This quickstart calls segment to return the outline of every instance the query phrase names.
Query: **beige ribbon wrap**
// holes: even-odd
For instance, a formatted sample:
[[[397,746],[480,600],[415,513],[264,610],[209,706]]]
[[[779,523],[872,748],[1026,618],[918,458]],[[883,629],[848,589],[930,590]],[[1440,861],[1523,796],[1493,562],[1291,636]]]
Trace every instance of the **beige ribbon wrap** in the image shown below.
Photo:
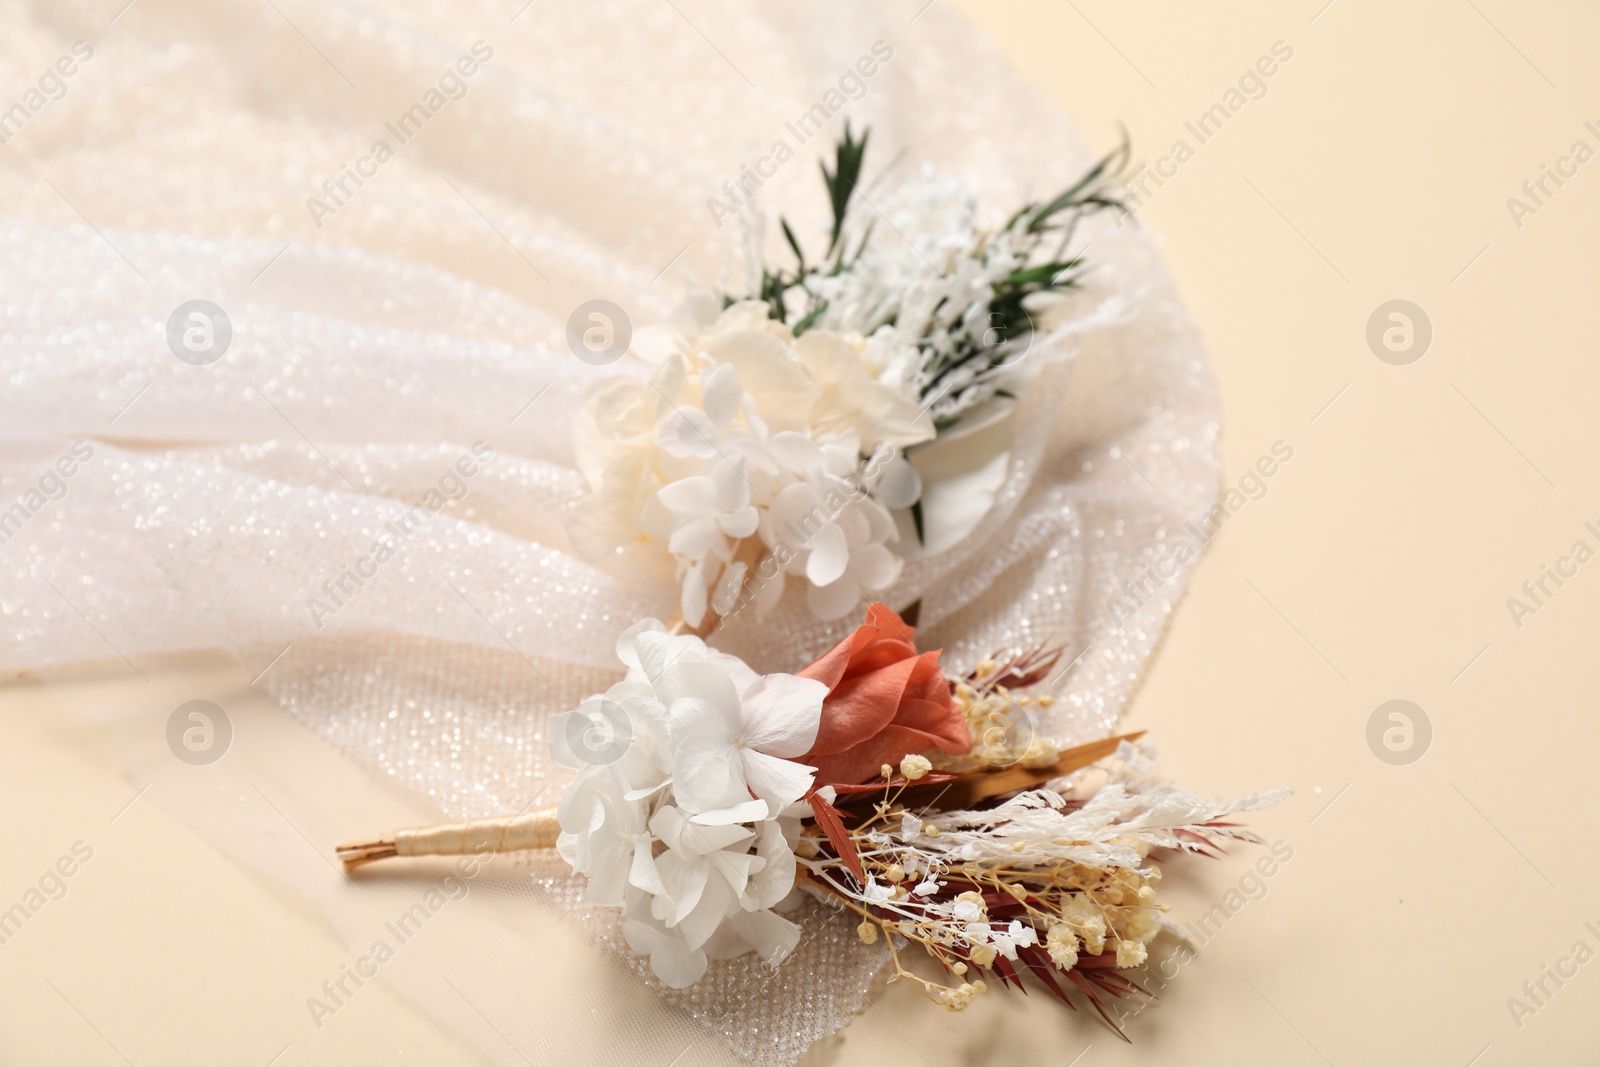
[[[391,857],[478,854],[554,848],[560,830],[555,807],[513,816],[491,817],[429,827],[398,830],[392,837],[370,842],[337,846],[337,853],[347,868]]]

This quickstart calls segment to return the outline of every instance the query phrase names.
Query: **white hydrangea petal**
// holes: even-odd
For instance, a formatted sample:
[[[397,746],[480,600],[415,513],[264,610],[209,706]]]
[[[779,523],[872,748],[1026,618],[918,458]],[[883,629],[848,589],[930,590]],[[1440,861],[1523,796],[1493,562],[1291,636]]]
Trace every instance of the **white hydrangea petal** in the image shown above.
[[[684,638],[668,634],[663,630],[642,630],[635,636],[633,644],[633,656],[638,665],[640,675],[653,687],[658,683],[667,667],[681,654]]]
[[[789,760],[759,752],[747,747],[739,750],[743,767],[743,777],[751,792],[765,800],[775,809],[782,809],[800,799],[810,788],[814,781],[815,768]]]
[[[711,872],[709,865],[701,864],[701,868],[706,871],[708,876],[693,908],[676,920],[674,925],[683,935],[688,946],[694,949],[700,949],[729,916],[740,912],[738,899],[721,876]]]
[[[762,534],[768,545],[786,544],[792,549],[802,549],[818,525],[819,518],[806,523],[806,518],[816,509],[821,518],[817,492],[804,482],[795,482],[785,486],[766,508],[766,516],[762,524]]]
[[[783,570],[777,566],[776,560],[772,559],[763,565],[764,569],[758,572],[758,585],[755,598],[755,611],[758,619],[766,617],[780,602],[785,588],[785,578]]]
[[[767,441],[767,448],[777,462],[790,471],[803,477],[807,475],[814,469],[819,469],[825,464],[822,451],[811,438],[804,434],[792,431],[785,431],[774,435]]]
[[[714,442],[717,436],[717,430],[701,409],[690,407],[675,407],[659,420],[656,433],[661,449],[672,456],[710,459],[718,454]]]
[[[694,559],[698,559],[705,556],[722,536],[718,518],[711,516],[705,516],[682,524],[674,531],[668,541],[668,550],[675,555]]]
[[[726,567],[711,597],[710,604],[712,610],[720,615],[728,613],[734,606],[738,599],[748,568],[744,562],[740,561]]]
[[[617,639],[616,652],[618,658],[629,670],[642,668],[637,647],[640,636],[646,633],[658,633],[665,634],[665,626],[656,618],[644,618],[625,629]]]
[[[844,531],[837,523],[828,523],[815,533],[808,546],[810,551],[805,570],[806,578],[815,586],[826,586],[839,580],[844,574],[849,562],[849,545]]]
[[[735,656],[712,649],[706,648],[706,660],[722,669],[729,677],[742,699],[743,694],[749,690],[761,676],[747,665],[743,660]]]
[[[742,803],[749,799],[740,762],[731,743],[732,731],[722,713],[704,700],[683,698],[672,705],[672,719],[674,759],[674,795],[680,806],[690,813],[712,811]]]
[[[693,823],[704,825],[738,824],[761,821],[767,819],[771,806],[764,800],[753,798],[740,803],[724,808],[696,813],[692,818]]]
[[[681,933],[663,929],[642,919],[635,919],[623,923],[622,933],[629,946],[636,952],[649,955],[652,973],[669,988],[685,988],[697,982],[705,973],[709,962],[704,952],[690,948]]]
[[[740,912],[729,918],[726,925],[730,933],[734,934],[770,966],[776,966],[788,958],[798,944],[801,930],[798,925],[768,910]]]
[[[847,574],[851,582],[868,592],[879,592],[887,589],[898,577],[903,567],[903,561],[881,544],[870,544],[852,552]]]
[[[794,887],[796,875],[796,860],[791,847],[782,829],[775,820],[762,825],[757,847],[757,854],[763,861],[762,867],[751,878],[741,897],[741,904],[748,911],[757,911],[772,907],[784,899]]]
[[[899,541],[899,530],[895,520],[888,510],[875,500],[865,499],[854,503],[852,507],[860,513],[868,522],[868,541],[875,543]]]
[[[691,567],[683,574],[680,598],[680,611],[686,623],[690,626],[699,626],[704,618],[709,598],[709,588],[703,571],[698,567]]]
[[[636,847],[633,851],[632,862],[628,878],[629,884],[652,894],[660,894],[665,892],[665,888],[661,880],[652,851],[647,847]]]
[[[668,850],[657,857],[656,865],[665,893],[657,895],[657,900],[665,899],[668,903],[668,926],[675,926],[694,911],[701,902],[708,886],[713,880],[710,866],[695,857],[676,850]]]
[[[908,508],[920,498],[922,489],[921,477],[914,466],[901,453],[884,465],[873,495],[888,508]]]
[[[872,542],[872,527],[868,517],[869,508],[861,507],[861,502],[853,501],[842,508],[835,521],[843,532],[848,548],[855,549]]]
[[[820,620],[829,621],[843,617],[853,611],[860,602],[860,597],[856,590],[843,580],[828,586],[811,586],[807,591],[807,601],[812,613]]]
[[[739,730],[743,719],[742,702],[732,677],[718,663],[703,661],[678,661],[664,669],[656,688],[668,705],[673,741],[676,746],[690,737],[703,733],[707,744],[713,735],[723,744],[729,743]],[[714,711],[720,718],[713,722],[700,708],[688,707],[691,703],[703,705]]]
[[[756,533],[759,525],[759,513],[755,507],[745,507],[740,510],[723,514],[716,521],[721,533],[736,539],[748,537]]]
[[[781,673],[763,676],[743,697],[743,722],[741,731],[746,744],[764,753],[790,759],[797,758],[809,750],[815,742],[820,725],[823,700],[829,688],[822,682]]]
[[[725,427],[738,412],[744,393],[737,371],[733,366],[723,364],[704,377],[702,388],[702,407],[707,418],[717,427]]]
[[[777,476],[780,472],[780,467],[767,446],[759,439],[740,437],[731,441],[730,452],[746,463],[747,469],[753,468],[768,475]]]
[[[713,466],[710,476],[716,490],[713,500],[713,509],[720,513],[737,511],[749,505],[751,485],[741,458],[734,460],[724,459]]]
[[[713,477],[701,475],[682,478],[664,485],[656,494],[656,498],[674,519],[681,521],[694,519],[715,514],[718,510],[719,484]]]

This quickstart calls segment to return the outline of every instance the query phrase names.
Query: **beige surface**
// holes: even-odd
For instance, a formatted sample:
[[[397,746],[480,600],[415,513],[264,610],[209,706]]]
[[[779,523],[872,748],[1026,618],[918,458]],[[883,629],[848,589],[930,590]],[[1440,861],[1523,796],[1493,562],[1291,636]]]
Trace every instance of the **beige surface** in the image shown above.
[[[1600,165],[1584,167],[1517,228],[1505,201],[1582,139],[1600,149],[1600,78],[1586,54],[1600,16],[1573,3],[1525,7],[1483,0],[1405,5],[1315,0],[1288,5],[969,4],[979,22],[1082,126],[1091,143],[1109,147],[1124,122],[1143,162],[1158,160],[1278,40],[1294,55],[1150,200],[1145,212],[1209,341],[1222,383],[1229,485],[1281,440],[1294,452],[1214,542],[1127,722],[1152,729],[1174,778],[1219,794],[1290,782],[1297,798],[1254,822],[1294,855],[1131,1027],[1133,1046],[1037,997],[990,996],[962,1017],[940,1013],[894,987],[815,1061],[953,1064],[1032,1055],[1039,1063],[1581,1063],[1599,1056],[1600,963],[1584,966],[1518,1027],[1506,1003],[1584,942],[1600,951],[1594,804],[1587,786],[1600,733],[1592,713],[1600,565],[1585,565],[1518,628],[1505,602],[1582,539],[1600,549],[1600,494],[1594,467],[1594,237],[1600,229]],[[145,799],[133,801],[106,736],[63,713],[85,693],[19,684],[1,693],[0,806],[11,824],[0,865],[0,908],[14,902],[78,839],[95,853],[21,933],[0,947],[0,1063],[250,1063],[479,1062],[382,984],[372,984],[327,1026],[311,1026],[304,999],[350,956],[317,910],[237,868]],[[1434,323],[1433,347],[1409,367],[1381,363],[1363,337],[1370,312],[1395,297],[1419,303]],[[1384,764],[1367,747],[1368,716],[1395,697],[1420,704],[1434,727],[1427,756],[1407,767]],[[175,697],[243,693],[247,680],[210,661],[95,694],[167,709]],[[1240,882],[1249,856],[1191,865],[1167,881],[1179,920],[1192,920]]]

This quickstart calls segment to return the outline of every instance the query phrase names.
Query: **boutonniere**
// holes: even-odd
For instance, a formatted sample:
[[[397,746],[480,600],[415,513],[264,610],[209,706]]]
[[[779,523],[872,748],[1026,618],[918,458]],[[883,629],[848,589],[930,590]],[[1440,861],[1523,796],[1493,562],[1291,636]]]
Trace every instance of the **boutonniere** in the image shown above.
[[[952,545],[976,527],[1006,470],[1007,434],[977,432],[1007,419],[1039,364],[1066,355],[1066,346],[1034,345],[1052,310],[1078,286],[1086,262],[1071,244],[1079,221],[1119,204],[1110,191],[1127,152],[1120,149],[1051,200],[1024,205],[999,226],[980,226],[975,195],[956,179],[926,171],[869,203],[861,189],[868,134],[856,139],[847,126],[831,167],[821,167],[834,217],[821,255],[811,254],[786,219],[779,222],[792,263],[750,262],[747,292],[702,293],[685,301],[671,323],[634,331],[627,371],[595,384],[578,418],[575,450],[589,490],[570,517],[571,542],[592,561],[670,574],[679,589],[677,615],[698,633],[748,606],[760,617],[798,585],[811,613],[823,620],[843,618],[891,588],[909,557]],[[931,485],[954,451],[966,475],[954,492]],[[942,444],[942,466],[925,461]]]
[[[758,674],[742,661],[648,618],[627,629],[617,643],[624,679],[548,724],[552,756],[578,773],[557,808],[406,832],[338,850],[350,867],[390,857],[553,848],[587,879],[587,903],[621,909],[623,938],[666,986],[682,988],[700,980],[711,961],[751,953],[780,966],[797,945],[801,929],[786,916],[806,894],[851,916],[863,947],[887,939],[896,976],[954,1011],[995,985],[1021,988],[1028,977],[1068,1004],[1080,994],[1115,1027],[1104,1000],[1144,994],[1134,974],[1163,924],[1157,893],[1163,856],[1260,840],[1232,818],[1280,800],[1281,792],[1229,801],[1207,800],[1149,777],[1149,754],[1136,733],[1063,749],[1033,731],[1031,711],[1051,698],[1030,693],[1054,666],[1057,650],[1042,649],[985,660],[964,678],[946,675],[936,651],[918,651],[914,630],[882,604],[872,604],[860,626],[820,659],[791,673]],[[900,953],[913,944],[938,961],[944,980],[925,978],[903,964]]]

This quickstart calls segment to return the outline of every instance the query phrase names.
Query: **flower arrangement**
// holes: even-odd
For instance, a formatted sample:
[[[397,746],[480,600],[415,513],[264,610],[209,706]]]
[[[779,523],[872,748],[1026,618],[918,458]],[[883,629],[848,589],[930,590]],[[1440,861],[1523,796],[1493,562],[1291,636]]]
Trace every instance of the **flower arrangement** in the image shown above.
[[[795,264],[776,268],[751,257],[748,294],[700,294],[684,302],[671,324],[637,330],[630,352],[649,372],[597,382],[580,415],[575,451],[590,491],[570,517],[571,543],[595,561],[622,555],[638,566],[671,564],[679,590],[678,615],[699,631],[749,602],[761,616],[780,600],[789,582],[801,583],[810,612],[825,620],[842,618],[890,588],[901,572],[909,543],[924,537],[923,484],[914,453],[960,425],[1004,416],[1034,371],[1027,359],[1039,319],[1078,285],[1084,259],[1069,250],[1079,221],[1118,203],[1109,191],[1127,154],[1124,146],[1051,201],[1027,204],[999,227],[979,226],[976,199],[962,182],[930,172],[889,192],[881,211],[859,192],[869,134],[856,139],[846,125],[832,168],[821,166],[833,214],[825,253],[812,260],[786,219],[779,224]]]
[[[794,263],[779,268],[751,258],[745,293],[696,294],[665,325],[634,332],[627,372],[595,384],[577,420],[575,453],[590,490],[570,514],[571,544],[594,560],[671,574],[678,596],[671,623],[646,618],[621,633],[616,650],[624,678],[548,724],[552,759],[578,773],[556,809],[417,830],[339,849],[348,866],[399,856],[553,848],[585,879],[588,904],[620,909],[621,936],[668,988],[701,981],[712,961],[752,953],[778,967],[795,951],[802,931],[789,917],[806,896],[848,916],[864,944],[887,943],[896,979],[955,1011],[992,987],[1036,982],[1069,1006],[1083,997],[1116,1029],[1105,999],[1145,995],[1136,975],[1163,923],[1156,892],[1164,856],[1260,840],[1231,818],[1278,801],[1281,791],[1227,802],[1204,799],[1151,777],[1151,751],[1133,734],[1065,748],[1031,728],[1061,649],[1012,649],[952,678],[903,618],[878,601],[919,547],[951,544],[982,519],[983,501],[954,518],[937,510],[919,454],[935,446],[963,445],[1010,414],[1041,362],[1062,349],[1033,343],[1041,321],[1077,287],[1085,261],[1071,243],[1080,220],[1118,204],[1108,191],[1126,157],[1125,145],[1052,200],[1027,204],[998,226],[979,225],[975,197],[957,181],[927,171],[871,204],[860,190],[867,140],[846,130],[823,176],[834,216],[823,255],[812,259],[786,219],[778,222]],[[717,621],[750,604],[767,613],[795,585],[816,617],[833,621],[865,608],[863,622],[826,654],[793,673],[760,674],[704,640]],[[932,979],[903,964],[902,953],[917,945],[944,974]],[[1005,451],[983,462],[1004,471]]]
[[[757,674],[741,660],[647,618],[622,633],[616,651],[627,675],[604,693],[549,721],[552,755],[578,774],[555,810],[414,832],[339,850],[351,866],[389,856],[553,846],[587,880],[587,902],[621,909],[623,937],[665,985],[680,988],[700,980],[711,961],[753,952],[779,966],[799,942],[800,928],[786,916],[805,894],[854,915],[862,942],[888,941],[897,977],[954,1011],[996,983],[1018,987],[1030,975],[1068,1005],[1074,988],[1115,1027],[1102,999],[1143,993],[1133,975],[1161,927],[1156,856],[1164,851],[1210,853],[1229,842],[1260,840],[1230,818],[1278,801],[1280,793],[1213,802],[1148,778],[1148,753],[1130,734],[1064,750],[1015,726],[1041,697],[1029,697],[1055,660],[1046,650],[983,661],[968,677],[948,678],[935,652],[917,650],[914,629],[884,605],[874,603],[860,626],[824,656],[794,674]],[[948,980],[927,979],[902,964],[901,951],[914,943],[941,965]],[[1091,789],[1074,788],[1074,776],[1103,763],[1104,779]]]

